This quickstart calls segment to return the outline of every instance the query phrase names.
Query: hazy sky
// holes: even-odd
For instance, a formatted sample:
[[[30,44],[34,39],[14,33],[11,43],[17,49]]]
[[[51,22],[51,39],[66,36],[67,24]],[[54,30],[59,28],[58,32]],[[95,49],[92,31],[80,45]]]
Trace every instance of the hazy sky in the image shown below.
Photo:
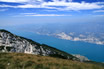
[[[56,22],[85,22],[83,21],[88,22],[90,21],[95,22],[104,22],[104,0],[0,0],[0,26],[17,25],[37,23],[46,23],[47,21],[47,23],[51,22],[50,23],[54,22],[58,23]]]

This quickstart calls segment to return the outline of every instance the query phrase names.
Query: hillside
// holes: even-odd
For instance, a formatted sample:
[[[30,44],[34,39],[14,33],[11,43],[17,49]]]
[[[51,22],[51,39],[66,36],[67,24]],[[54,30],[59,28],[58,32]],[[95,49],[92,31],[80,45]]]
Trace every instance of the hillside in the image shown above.
[[[0,52],[10,52],[25,53],[37,55],[48,56],[61,58],[66,59],[75,60],[79,60],[79,59],[72,55],[57,49],[44,44],[40,44],[29,39],[15,35],[10,32],[9,32],[5,30],[0,30]]]
[[[30,54],[18,53],[0,53],[0,69],[104,69],[104,64],[102,65],[97,64],[87,63],[75,61],[63,59],[55,58],[46,56],[34,55]]]

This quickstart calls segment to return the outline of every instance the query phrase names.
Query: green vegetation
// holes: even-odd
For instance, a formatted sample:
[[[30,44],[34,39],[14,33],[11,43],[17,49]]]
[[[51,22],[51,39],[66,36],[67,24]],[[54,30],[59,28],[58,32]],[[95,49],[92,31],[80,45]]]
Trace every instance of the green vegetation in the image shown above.
[[[41,46],[46,49],[48,49],[54,52],[56,52],[56,54],[51,54],[48,56],[54,57],[63,58],[64,59],[68,59],[67,56],[71,56],[68,58],[72,60],[80,60],[78,59],[72,55],[58,49],[52,47],[45,44],[42,44]],[[61,54],[65,55],[63,56],[59,54]],[[73,59],[73,58],[74,58],[75,59]]]
[[[104,66],[90,63],[87,63],[75,61],[63,59],[50,57],[37,55],[28,54],[20,53],[0,53],[0,69],[104,69]]]

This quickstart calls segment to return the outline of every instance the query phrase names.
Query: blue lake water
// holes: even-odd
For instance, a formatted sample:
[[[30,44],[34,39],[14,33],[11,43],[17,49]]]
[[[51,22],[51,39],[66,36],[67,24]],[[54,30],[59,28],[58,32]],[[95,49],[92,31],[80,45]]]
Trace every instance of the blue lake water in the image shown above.
[[[19,31],[11,29],[9,29],[9,31],[17,35],[25,37],[33,40],[40,43],[47,44],[48,45],[56,48],[64,51],[68,53],[75,54],[79,54],[87,57],[88,59],[99,62],[104,62],[104,45],[100,45],[83,42],[77,41],[76,42],[74,41],[64,40],[49,36],[34,34],[36,33],[28,32],[20,31],[19,29]]]

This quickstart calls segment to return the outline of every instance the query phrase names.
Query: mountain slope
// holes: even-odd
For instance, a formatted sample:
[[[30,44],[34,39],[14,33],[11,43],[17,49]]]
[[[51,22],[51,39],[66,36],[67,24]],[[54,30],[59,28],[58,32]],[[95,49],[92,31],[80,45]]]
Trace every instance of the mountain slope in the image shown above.
[[[23,37],[17,36],[5,30],[0,30],[0,51],[3,52],[12,52],[25,53],[38,55],[49,56],[62,58],[67,59],[76,60],[80,60],[74,56],[72,56],[72,55],[65,52],[64,52],[52,47],[48,47],[50,46],[44,44],[40,44],[29,39],[27,39]]]
[[[87,63],[75,61],[63,59],[50,57],[37,55],[28,54],[18,53],[0,53],[0,69],[104,69],[104,63],[103,65],[97,64]]]

